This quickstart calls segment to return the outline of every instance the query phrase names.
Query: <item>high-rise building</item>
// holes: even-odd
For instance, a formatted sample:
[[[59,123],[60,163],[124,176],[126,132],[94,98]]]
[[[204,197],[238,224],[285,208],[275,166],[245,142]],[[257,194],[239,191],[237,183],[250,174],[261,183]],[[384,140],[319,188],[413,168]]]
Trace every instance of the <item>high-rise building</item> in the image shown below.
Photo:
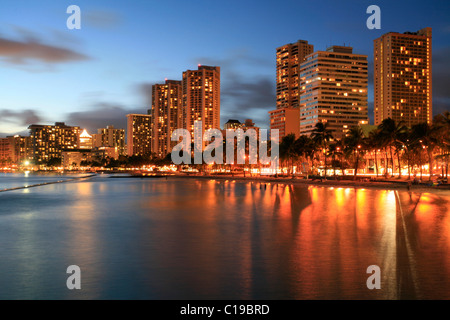
[[[53,158],[61,158],[61,151],[77,149],[79,146],[80,127],[74,126],[68,126],[63,122],[56,122],[55,125],[37,125],[33,124],[28,127],[30,131],[31,155],[36,164],[46,163]]]
[[[303,40],[298,40],[297,42],[284,45],[276,49],[276,110],[269,111],[270,119],[270,128],[279,130],[280,139],[287,134],[294,133],[297,137],[300,132],[300,119],[299,114],[300,98],[302,91],[300,84],[300,64],[304,61],[306,56],[310,54],[314,51],[314,46]]]
[[[7,138],[0,138],[0,168],[2,164],[11,164],[15,161],[13,161],[14,155],[13,146],[11,142],[11,139]]]
[[[5,138],[0,138],[0,163],[11,164],[17,164],[23,161],[30,160],[30,137],[24,136],[14,135],[16,136],[9,136]]]
[[[408,32],[402,33],[390,32],[374,40],[374,121],[377,126],[386,118],[391,118],[396,121],[402,121],[408,126],[423,122],[432,123],[432,29],[428,27],[415,32]]]
[[[282,109],[277,109],[269,111],[270,119],[270,130],[277,129],[279,132],[279,137],[280,141],[285,136],[289,134],[295,134],[297,138],[300,134],[300,112],[299,108],[280,108]]]
[[[198,70],[188,70],[183,72],[182,85],[182,127],[189,130],[193,142],[194,140],[194,126],[196,121],[202,121],[202,136],[205,131],[211,128],[220,130],[220,67],[204,66],[199,65]],[[201,145],[206,146],[203,141],[199,142]]]
[[[308,43],[308,41],[303,40],[299,40],[295,43],[287,44],[276,49],[276,97],[277,95],[276,105],[277,109],[288,108],[298,108],[300,104],[300,96],[302,91],[300,85],[300,66],[303,61],[304,63],[305,57],[314,52],[314,46]]]
[[[307,56],[305,61],[301,65],[300,81],[303,92],[300,101],[300,133],[308,135],[312,132],[317,122],[326,122],[336,138],[342,138],[351,127],[363,124],[368,124],[368,104],[367,99],[368,77],[368,64],[366,55],[353,54],[353,48],[342,46],[333,46],[324,51],[317,51]]]
[[[11,140],[10,141],[12,146],[13,152],[13,162],[18,163],[32,159],[32,156],[31,151],[32,153],[31,144],[31,140],[29,136],[25,136],[15,135],[16,136],[12,136],[6,137]]]
[[[124,155],[126,154],[125,145],[125,129],[118,129],[111,125],[104,128],[97,129],[97,133],[92,135],[93,139],[93,148],[112,148],[117,149],[117,156]]]
[[[158,156],[163,157],[172,151],[172,148],[178,143],[175,141],[171,141],[172,132],[176,129],[181,128],[182,124],[182,114],[181,110],[182,96],[182,86],[181,81],[170,80],[166,80],[164,84],[156,84],[152,86],[152,109],[148,111],[151,115],[152,121],[151,125],[152,145],[152,152],[156,153]]]
[[[151,148],[151,129],[150,131],[151,116],[143,114],[127,114],[127,156],[150,156],[152,151]]]

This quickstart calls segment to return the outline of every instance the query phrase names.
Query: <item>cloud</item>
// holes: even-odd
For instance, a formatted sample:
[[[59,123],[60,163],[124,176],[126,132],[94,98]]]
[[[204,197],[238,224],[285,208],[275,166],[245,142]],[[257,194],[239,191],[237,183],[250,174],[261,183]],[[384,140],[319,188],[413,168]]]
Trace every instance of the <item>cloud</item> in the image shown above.
[[[132,113],[143,114],[147,112],[144,108],[136,109],[130,109],[122,105],[113,103],[103,102],[98,102],[87,110],[76,112],[72,112],[66,115],[65,122],[70,125],[79,126],[86,129],[91,133],[97,133],[97,129],[104,128],[109,125],[112,125],[116,128],[126,129],[126,115]]]
[[[144,97],[144,101],[147,108],[148,109],[150,109],[152,104],[152,86],[156,83],[142,83],[138,85],[137,84],[138,93],[139,93]]]
[[[14,29],[25,39],[21,40],[14,40],[0,37],[0,58],[1,58],[8,63],[18,65],[28,64],[32,61],[37,61],[42,63],[51,64],[69,62],[89,60],[90,57],[70,49],[59,46],[56,46],[43,43],[39,40],[36,34],[23,28],[17,27]]]
[[[4,138],[10,136],[18,135],[23,136],[27,136],[29,135],[29,131],[27,130],[23,130],[23,131],[12,133],[0,132],[0,138]]]
[[[230,72],[234,72],[237,68],[245,66],[246,68],[250,67],[265,68],[269,68],[269,69],[274,67],[274,61],[266,59],[261,58],[253,54],[246,48],[237,48],[229,52],[228,52],[226,56],[222,58],[200,57],[193,60],[193,63],[198,64],[208,65],[215,66],[220,66],[226,73],[229,69]]]
[[[238,48],[228,53],[224,58],[213,58],[200,57],[194,60],[193,62],[205,65],[219,66],[221,69],[221,122],[224,123],[229,119],[236,119],[242,121],[249,118],[253,120],[257,125],[267,127],[269,126],[269,118],[268,111],[274,109],[276,104],[275,85],[275,75],[267,75],[260,73],[265,71],[269,74],[274,73],[274,61],[260,58],[251,53],[247,48]]]
[[[0,118],[1,122],[15,123],[20,125],[27,126],[34,123],[38,123],[43,120],[42,119],[42,118],[37,111],[29,109],[20,111],[16,111],[8,109],[0,109]]]
[[[249,79],[242,79],[239,75],[235,74],[224,83],[221,90],[221,106],[222,122],[226,122],[225,117],[241,120],[249,118],[253,119],[259,125],[263,124],[268,125],[269,121],[268,111],[274,109],[276,104],[275,85],[274,80],[268,77],[262,76],[256,76]]]

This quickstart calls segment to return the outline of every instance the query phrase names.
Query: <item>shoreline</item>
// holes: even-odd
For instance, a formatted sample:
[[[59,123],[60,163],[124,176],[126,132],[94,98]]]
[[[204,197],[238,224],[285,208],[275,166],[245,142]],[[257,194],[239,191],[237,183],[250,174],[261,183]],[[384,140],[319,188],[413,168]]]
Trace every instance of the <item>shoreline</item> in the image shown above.
[[[309,186],[335,187],[364,188],[376,189],[401,190],[408,191],[408,186],[407,181],[402,180],[396,181],[386,180],[388,181],[371,181],[335,180],[317,180],[299,178],[271,177],[250,177],[221,175],[177,175],[168,175],[168,178],[184,178],[193,179],[216,180],[231,180],[245,182],[273,183],[280,184],[289,184]],[[443,193],[450,194],[450,184],[446,184],[439,186],[429,186],[425,183],[419,183],[421,184],[411,185],[410,192],[424,192]]]
[[[31,185],[27,185],[23,186],[8,188],[0,189],[0,193],[3,192],[13,191],[18,190],[33,188],[47,185],[63,183],[68,182],[85,179],[97,176],[97,174],[92,174],[86,176],[71,178],[71,179],[52,181],[39,183]]]
[[[187,174],[166,174],[162,173],[159,177],[152,176],[136,177],[126,176],[130,173],[105,173],[91,173],[86,176],[63,180],[41,183],[33,185],[4,189],[0,189],[0,192],[36,187],[55,183],[68,182],[81,179],[90,178],[95,176],[100,177],[104,174],[109,176],[109,178],[117,177],[126,178],[150,179],[163,178],[169,179],[177,178],[186,179],[209,180],[235,181],[244,182],[266,183],[271,184],[285,184],[307,186],[355,188],[364,189],[393,190],[399,190],[422,193],[427,192],[446,195],[450,194],[450,184],[445,184],[438,186],[429,186],[426,182],[418,184],[412,184],[408,191],[408,181],[403,179],[399,180],[381,180],[377,181],[347,180],[336,180],[332,179],[328,180],[310,179],[306,179],[302,177],[284,177],[262,176],[246,176],[238,175],[234,176],[230,175],[209,175]]]

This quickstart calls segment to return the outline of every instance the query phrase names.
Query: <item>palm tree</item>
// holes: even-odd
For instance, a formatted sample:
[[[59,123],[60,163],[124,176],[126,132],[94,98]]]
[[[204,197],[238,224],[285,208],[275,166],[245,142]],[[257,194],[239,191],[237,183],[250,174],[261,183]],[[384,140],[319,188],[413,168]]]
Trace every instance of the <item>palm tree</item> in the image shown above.
[[[328,123],[321,122],[317,122],[319,123],[316,123],[315,128],[312,132],[312,139],[316,142],[319,147],[321,147],[324,152],[324,162],[325,174],[325,178],[326,180],[327,160],[327,151],[326,151],[329,141],[333,139],[332,130],[328,129]]]
[[[342,155],[342,151],[343,147],[342,144],[342,140],[337,140],[337,141],[329,145],[329,154],[332,158],[332,165],[335,178],[336,176],[336,162],[340,162],[336,160],[336,156],[340,157],[340,159]],[[342,168],[342,162],[341,164],[341,170]]]
[[[305,135],[301,135],[295,142],[295,147],[297,154],[300,158],[303,158],[307,163],[311,162],[312,163],[308,166],[311,168],[313,164],[314,152],[316,151],[314,142],[313,142],[311,138]],[[305,170],[308,171],[310,170]]]
[[[280,143],[280,158],[288,163],[288,165],[290,161],[290,172],[293,173],[293,164],[296,159],[297,159],[298,155],[298,153],[295,145],[296,137],[295,139],[295,134],[291,133],[283,137]]]
[[[381,129],[377,128],[376,130],[370,132],[369,135],[368,139],[367,144],[369,147],[374,153],[375,159],[374,157],[376,176],[378,177],[379,172],[377,156],[378,151],[383,147],[383,141],[382,136]]]
[[[392,169],[392,173],[394,173],[394,164],[392,148],[394,146],[396,153],[400,153],[403,142],[401,141],[401,137],[406,130],[406,128],[402,121],[396,123],[394,119],[388,118],[383,120],[379,127],[383,139],[390,152]],[[401,174],[401,166],[399,161],[398,166],[399,178]]]
[[[434,119],[434,124],[437,130],[438,144],[441,150],[441,155],[439,156],[445,163],[445,175],[447,179],[448,177],[449,158],[450,154],[450,112],[448,110],[442,114],[437,115]],[[444,175],[444,164],[442,164],[442,175]]]
[[[428,157],[429,173],[430,174],[429,178],[431,181],[433,166],[433,152],[435,148],[438,144],[439,139],[437,138],[438,130],[436,126],[431,126],[426,122],[424,123],[417,124],[412,127],[412,135],[411,133],[412,138],[417,145],[419,144],[426,153]]]
[[[348,135],[345,139],[345,144],[347,149],[349,153],[353,153],[355,158],[355,162],[354,179],[356,179],[357,172],[359,163],[359,159],[364,149],[363,146],[365,144],[365,140],[363,132],[360,126],[355,126],[350,129]]]
[[[404,158],[406,158],[408,170],[408,178],[410,181],[411,177],[411,172],[412,158],[415,151],[414,148],[414,144],[411,138],[411,130],[410,128],[406,128],[405,132],[401,135],[400,140],[403,144],[402,146],[403,154]]]

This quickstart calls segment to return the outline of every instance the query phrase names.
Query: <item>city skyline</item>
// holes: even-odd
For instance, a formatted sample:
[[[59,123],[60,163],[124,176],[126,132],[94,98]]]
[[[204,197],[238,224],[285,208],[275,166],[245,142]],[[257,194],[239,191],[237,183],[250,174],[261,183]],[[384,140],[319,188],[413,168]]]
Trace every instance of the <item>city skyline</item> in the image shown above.
[[[125,129],[126,113],[145,113],[151,104],[150,95],[152,84],[161,83],[165,78],[180,80],[180,70],[191,69],[198,64],[220,66],[222,72],[221,127],[228,119],[242,118],[242,110],[261,127],[269,127],[268,112],[276,107],[275,76],[275,52],[277,47],[303,39],[313,44],[316,50],[325,50],[328,45],[351,45],[357,53],[369,55],[369,118],[373,124],[373,40],[390,31],[401,32],[429,27],[433,28],[433,114],[441,113],[450,99],[444,89],[449,81],[446,53],[449,49],[446,45],[450,36],[450,27],[445,18],[445,3],[439,9],[421,5],[419,1],[408,2],[408,8],[382,1],[378,3],[382,11],[382,30],[368,30],[365,25],[368,16],[365,11],[369,3],[324,3],[322,15],[314,11],[314,4],[303,2],[286,4],[289,8],[296,9],[280,15],[282,8],[265,2],[253,10],[252,1],[240,4],[238,15],[232,4],[212,4],[207,8],[202,1],[191,4],[179,3],[179,9],[167,16],[169,8],[158,3],[149,10],[148,5],[139,2],[126,9],[124,4],[113,4],[105,10],[105,2],[99,1],[94,4],[78,3],[82,13],[82,30],[69,30],[65,27],[67,3],[55,4],[45,0],[39,6],[30,2],[25,4],[2,3],[2,14],[8,13],[0,38],[0,57],[5,79],[3,97],[0,107],[0,136],[24,133],[29,124],[38,123],[46,124],[61,121],[88,129],[89,133],[110,124]],[[192,12],[203,12],[205,19],[189,19]],[[149,32],[151,23],[158,26],[158,32]],[[176,29],[185,23],[193,27],[180,30]],[[268,19],[274,20],[270,29],[265,22]],[[189,44],[186,38],[189,32],[200,37],[189,37]],[[403,15],[397,15],[399,7]]]

